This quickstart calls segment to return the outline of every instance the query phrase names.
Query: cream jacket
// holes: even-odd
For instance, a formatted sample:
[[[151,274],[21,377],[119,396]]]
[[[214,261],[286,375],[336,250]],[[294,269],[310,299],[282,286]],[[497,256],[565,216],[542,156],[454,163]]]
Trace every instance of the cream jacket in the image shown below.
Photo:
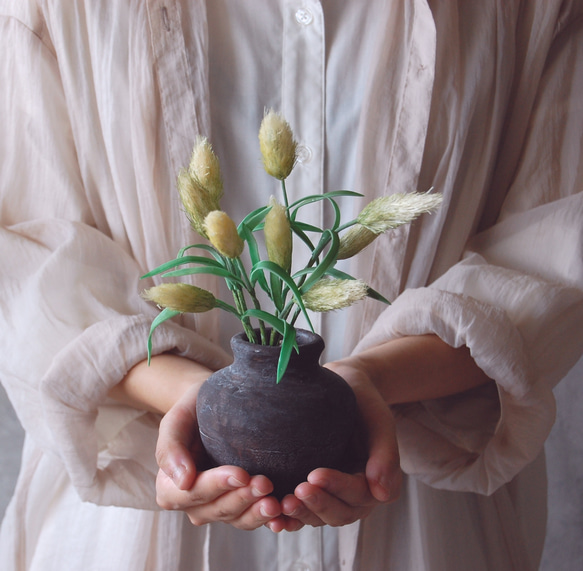
[[[377,556],[392,569],[452,569],[444,544],[483,514],[495,532],[461,542],[459,561],[483,561],[526,569],[536,565],[541,535],[520,527],[529,508],[519,490],[505,486],[538,458],[555,416],[552,389],[582,355],[583,293],[583,7],[579,1],[482,2],[481,6],[414,0],[402,3],[400,35],[379,38],[375,74],[368,88],[358,144],[358,188],[370,198],[387,193],[433,187],[444,194],[444,208],[411,227],[380,238],[358,261],[353,271],[396,302],[386,310],[371,302],[353,309],[345,348],[355,351],[398,336],[435,333],[452,346],[467,345],[478,365],[496,382],[497,391],[479,390],[465,395],[395,408],[403,470],[410,475],[399,508],[381,510],[368,522],[342,530],[340,544],[342,568],[379,569]],[[153,453],[159,420],[106,400],[107,391],[144,357],[146,335],[156,310],[141,300],[139,276],[194,240],[174,194],[174,174],[186,163],[195,135],[210,133],[205,2],[193,0],[187,21],[178,1],[61,2],[0,1],[0,157],[0,347],[0,377],[27,433],[23,471],[2,531],[0,554],[14,568],[50,569],[51,562],[96,562],[92,569],[182,569],[175,543],[189,532],[189,545],[201,558],[189,562],[197,570],[221,555],[208,529],[182,531],[181,514],[155,512]],[[155,339],[155,352],[171,350],[216,368],[229,360],[218,344],[218,319],[213,312],[161,327]],[[520,529],[501,525],[500,490],[509,495]],[[449,514],[456,505],[459,519],[427,534],[427,514]],[[211,279],[198,284],[215,289]]]

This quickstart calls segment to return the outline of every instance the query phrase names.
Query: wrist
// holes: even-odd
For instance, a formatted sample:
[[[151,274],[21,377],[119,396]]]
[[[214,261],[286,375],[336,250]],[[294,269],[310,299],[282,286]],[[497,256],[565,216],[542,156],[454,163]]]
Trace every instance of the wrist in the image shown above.
[[[109,396],[121,403],[140,409],[160,414],[164,414],[195,384],[201,385],[211,373],[209,369],[189,359],[168,353],[164,353],[153,357],[149,365],[146,360],[140,362],[133,367],[120,382],[109,391]]]
[[[406,403],[433,399],[460,393],[492,381],[477,365],[473,359],[468,348],[464,346],[456,348],[450,346],[435,335],[421,335],[394,339],[336,362],[332,368],[342,376],[341,370],[352,370],[354,378],[368,379],[380,393],[387,404]]]

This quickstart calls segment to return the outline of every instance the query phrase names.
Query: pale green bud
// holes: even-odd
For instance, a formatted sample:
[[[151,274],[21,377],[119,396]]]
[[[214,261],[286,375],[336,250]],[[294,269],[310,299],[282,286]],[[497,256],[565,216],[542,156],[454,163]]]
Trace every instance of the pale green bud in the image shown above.
[[[305,306],[312,311],[319,312],[326,312],[345,308],[365,298],[368,293],[368,286],[365,282],[358,280],[327,278],[323,278],[314,284],[302,297]]]
[[[200,313],[208,311],[216,307],[216,299],[212,293],[203,289],[189,284],[181,283],[164,283],[146,290],[142,293],[142,297],[147,300],[155,303],[159,306],[183,313]]]
[[[204,226],[209,240],[214,247],[224,256],[233,259],[240,256],[244,247],[244,242],[239,235],[234,221],[224,211],[216,210],[209,213],[205,219]]]
[[[271,196],[270,201],[271,209],[265,217],[264,232],[267,252],[269,260],[275,263],[288,272],[290,271],[292,260],[292,232],[286,210],[284,206],[276,202],[275,198]]]
[[[270,109],[265,115],[262,121],[259,132],[260,149],[262,156],[264,167],[267,173],[280,180],[286,179],[294,168],[296,161],[296,154],[297,144],[293,137],[293,133],[290,126],[281,115]]]

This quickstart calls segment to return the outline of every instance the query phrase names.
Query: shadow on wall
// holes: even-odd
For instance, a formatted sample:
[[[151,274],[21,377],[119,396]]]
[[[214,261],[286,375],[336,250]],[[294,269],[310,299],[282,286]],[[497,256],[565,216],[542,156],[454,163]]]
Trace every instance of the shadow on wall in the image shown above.
[[[14,489],[20,465],[21,454],[24,438],[24,433],[5,392],[0,384],[0,500],[0,519],[4,517],[5,510],[9,502]]]

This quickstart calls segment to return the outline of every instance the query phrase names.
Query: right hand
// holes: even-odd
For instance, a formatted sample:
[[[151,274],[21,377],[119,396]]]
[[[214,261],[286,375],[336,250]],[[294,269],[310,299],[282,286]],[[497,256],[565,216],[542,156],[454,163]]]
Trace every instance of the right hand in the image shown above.
[[[168,510],[183,510],[195,526],[217,521],[228,523],[240,529],[251,530],[262,526],[281,515],[281,506],[273,496],[269,496],[273,489],[272,483],[264,476],[250,476],[244,469],[234,466],[222,466],[202,471],[200,469],[205,463],[205,456],[198,433],[195,408],[197,395],[201,382],[191,386],[170,409],[161,421],[156,453],[159,470],[156,483],[157,501],[161,508]]]

